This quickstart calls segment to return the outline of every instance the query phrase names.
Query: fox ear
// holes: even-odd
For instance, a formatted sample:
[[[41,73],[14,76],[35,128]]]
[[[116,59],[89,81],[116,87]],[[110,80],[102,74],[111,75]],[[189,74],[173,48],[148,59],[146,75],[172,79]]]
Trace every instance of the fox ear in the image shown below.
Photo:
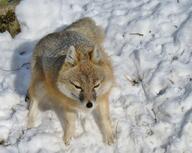
[[[75,54],[77,54],[74,46],[70,46],[67,52],[67,53],[65,61],[66,62],[73,65],[76,63],[77,59],[77,55]]]
[[[96,45],[94,49],[92,52],[91,56],[91,60],[95,63],[99,63],[99,62],[101,59],[102,58],[101,53],[98,47]]]

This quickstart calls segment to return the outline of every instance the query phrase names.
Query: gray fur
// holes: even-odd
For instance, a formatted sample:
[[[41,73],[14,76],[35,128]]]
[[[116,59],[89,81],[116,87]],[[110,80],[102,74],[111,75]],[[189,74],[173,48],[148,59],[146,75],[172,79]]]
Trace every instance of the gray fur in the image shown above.
[[[68,50],[70,46],[74,46],[76,50],[77,49],[82,51],[80,52],[86,53],[95,48],[95,45],[96,41],[91,41],[98,37],[103,37],[97,34],[96,36],[96,32],[99,28],[96,25],[94,21],[88,18],[84,18],[87,20],[82,20],[83,23],[79,22],[76,22],[71,25],[62,31],[60,32],[56,32],[48,35],[42,39],[40,40],[35,49],[34,53],[36,60],[32,60],[37,62],[36,63],[32,63],[32,65],[39,64],[40,67],[44,70],[52,70],[54,75],[52,76],[57,76],[58,73],[61,67],[65,61]],[[85,25],[80,28],[78,28],[79,24]],[[85,29],[85,27],[88,32],[84,33],[83,32]],[[101,35],[104,35],[101,30]],[[81,32],[76,32],[76,31],[80,31]],[[99,40],[99,38],[98,39],[95,40]],[[55,79],[57,78],[52,78]]]

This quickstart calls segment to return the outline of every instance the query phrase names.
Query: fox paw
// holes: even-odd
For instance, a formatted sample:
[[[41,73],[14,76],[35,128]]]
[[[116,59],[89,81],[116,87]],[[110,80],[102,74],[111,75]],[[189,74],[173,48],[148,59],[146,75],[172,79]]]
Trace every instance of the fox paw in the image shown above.
[[[111,134],[108,134],[105,138],[105,143],[109,145],[110,145],[114,144],[115,140],[115,136],[112,132]]]
[[[37,127],[41,124],[41,120],[39,119],[33,120],[35,119],[29,118],[28,117],[27,125],[27,129],[29,129]]]
[[[72,141],[72,136],[64,136],[64,142],[66,146],[70,145],[71,139]]]

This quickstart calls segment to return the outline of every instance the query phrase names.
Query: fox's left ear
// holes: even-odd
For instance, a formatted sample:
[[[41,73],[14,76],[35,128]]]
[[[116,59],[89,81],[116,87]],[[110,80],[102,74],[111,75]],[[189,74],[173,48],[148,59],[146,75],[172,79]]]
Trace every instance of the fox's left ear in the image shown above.
[[[67,52],[67,53],[66,57],[65,62],[71,64],[71,65],[75,65],[75,64],[77,60],[77,53],[74,46],[70,46]]]
[[[99,63],[101,61],[102,57],[100,48],[97,46],[95,46],[93,51],[91,53],[91,60],[95,63]]]

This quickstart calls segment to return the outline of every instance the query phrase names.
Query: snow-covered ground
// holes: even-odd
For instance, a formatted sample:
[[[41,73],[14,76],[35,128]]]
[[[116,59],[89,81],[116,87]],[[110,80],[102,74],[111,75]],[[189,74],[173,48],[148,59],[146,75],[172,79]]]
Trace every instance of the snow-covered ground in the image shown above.
[[[22,32],[13,39],[11,37],[8,32],[0,33],[0,140],[0,153],[107,153],[192,153],[192,0],[95,0],[91,1],[87,0],[24,0],[17,6],[16,13],[21,25]],[[117,87],[115,87],[111,94],[110,101],[111,114],[115,131],[117,135],[117,139],[115,144],[111,146],[103,144],[101,135],[92,117],[88,116],[83,128],[80,121],[77,124],[77,131],[75,138],[68,147],[65,146],[62,139],[63,132],[59,121],[54,113],[49,111],[42,114],[42,123],[39,127],[27,130],[26,125],[28,109],[28,105],[24,100],[30,77],[30,61],[33,49],[38,40],[47,34],[58,30],[76,20],[86,16],[91,16],[100,25],[105,29],[106,36],[105,47],[112,59],[117,82]]]

